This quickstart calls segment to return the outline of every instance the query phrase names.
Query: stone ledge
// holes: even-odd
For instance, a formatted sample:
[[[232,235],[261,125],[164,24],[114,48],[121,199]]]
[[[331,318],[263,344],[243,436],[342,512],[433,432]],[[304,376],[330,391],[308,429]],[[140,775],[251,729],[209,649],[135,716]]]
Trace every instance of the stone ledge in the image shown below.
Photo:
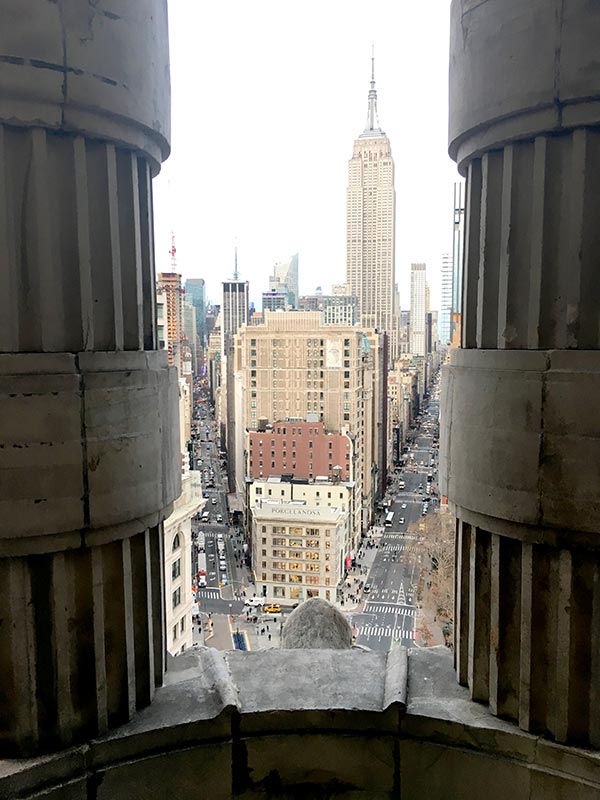
[[[39,797],[109,800],[122,797],[150,800],[197,791],[200,785],[210,798],[322,797],[351,798],[457,798],[477,796],[478,787],[486,785],[486,800],[505,797],[507,785],[515,785],[514,799],[559,798],[590,798],[600,796],[600,754],[546,742],[492,716],[486,708],[469,700],[468,691],[456,683],[450,650],[440,647],[407,651],[395,650],[388,654],[362,651],[276,650],[253,653],[223,653],[207,648],[188,652],[170,661],[165,687],[157,690],[154,703],[121,728],[82,747],[35,759],[0,761],[0,797],[27,800]]]

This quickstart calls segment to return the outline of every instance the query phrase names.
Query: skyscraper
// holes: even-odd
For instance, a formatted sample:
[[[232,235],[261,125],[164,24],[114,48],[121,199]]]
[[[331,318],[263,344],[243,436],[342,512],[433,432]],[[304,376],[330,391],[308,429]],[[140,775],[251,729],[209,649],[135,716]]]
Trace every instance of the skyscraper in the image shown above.
[[[452,299],[453,289],[453,257],[448,253],[442,254],[441,283],[441,303],[439,325],[439,331],[440,341],[445,345],[451,342],[452,319],[453,303]]]
[[[410,317],[410,352],[414,355],[424,356],[426,353],[426,319],[427,307],[426,296],[427,292],[426,281],[426,265],[423,263],[413,263],[411,266],[411,294]]]
[[[365,129],[354,142],[353,155],[349,162],[349,174],[347,194],[347,280],[348,294],[359,297],[361,326],[389,332],[392,358],[396,358],[398,343],[398,324],[395,299],[395,207],[394,166],[389,139],[379,127],[373,58],[370,90],[368,96],[368,114]]]
[[[190,298],[195,309],[196,321],[196,327],[197,335],[200,341],[200,345],[204,347],[205,339],[205,324],[206,304],[205,281],[201,278],[196,279],[187,279],[185,285],[185,292]]]
[[[242,324],[247,324],[249,316],[249,285],[247,281],[231,280],[223,282],[223,293],[221,313],[222,348],[225,353],[229,337],[234,337]]]
[[[453,263],[452,288],[451,340],[460,346],[462,322],[463,267],[465,203],[465,184],[457,181],[454,185],[453,247],[452,262]]]
[[[286,261],[276,264],[273,269],[273,275],[269,277],[269,292],[285,293],[287,297],[287,305],[293,309],[297,309],[299,292],[298,281],[298,269],[299,255],[296,253]]]

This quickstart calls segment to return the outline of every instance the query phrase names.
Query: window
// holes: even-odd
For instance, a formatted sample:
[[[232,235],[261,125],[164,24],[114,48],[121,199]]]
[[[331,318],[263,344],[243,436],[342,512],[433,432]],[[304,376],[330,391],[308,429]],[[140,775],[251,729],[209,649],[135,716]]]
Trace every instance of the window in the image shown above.
[[[285,588],[283,587],[274,587],[273,589],[273,593],[275,597],[280,598],[284,598],[285,596]]]
[[[295,571],[302,571],[303,567],[302,563],[298,562],[290,562],[289,565],[289,569]]]
[[[178,587],[172,594],[172,609],[174,609],[180,605],[181,601],[181,589]]]
[[[186,626],[186,621],[185,617],[182,617],[180,623],[180,631],[182,634],[185,630]]]
[[[181,559],[178,559],[172,563],[172,580],[174,580],[180,576],[181,572]]]
[[[177,533],[174,538],[173,540],[172,547],[172,552],[174,552],[181,547],[180,538],[179,533]]]
[[[175,642],[177,638],[178,632],[178,628],[176,624],[175,626],[173,626],[172,632],[173,642]]]

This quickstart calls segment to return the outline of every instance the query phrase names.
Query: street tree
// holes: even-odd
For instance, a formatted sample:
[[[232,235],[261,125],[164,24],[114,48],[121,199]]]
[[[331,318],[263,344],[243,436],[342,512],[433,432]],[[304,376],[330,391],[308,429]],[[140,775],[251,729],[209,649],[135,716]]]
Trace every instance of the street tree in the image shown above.
[[[443,508],[429,513],[417,523],[412,523],[408,530],[417,537],[423,558],[423,602],[434,612],[441,627],[453,624],[455,536],[455,517],[448,509]]]

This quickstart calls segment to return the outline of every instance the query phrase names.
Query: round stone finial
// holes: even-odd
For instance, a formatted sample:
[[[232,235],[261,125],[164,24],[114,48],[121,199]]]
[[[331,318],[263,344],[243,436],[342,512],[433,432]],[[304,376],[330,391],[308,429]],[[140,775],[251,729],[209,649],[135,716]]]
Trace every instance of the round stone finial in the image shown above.
[[[285,623],[282,634],[281,646],[285,649],[350,649],[352,645],[352,630],[347,620],[341,612],[331,603],[319,598],[313,598],[304,602],[294,610]]]

